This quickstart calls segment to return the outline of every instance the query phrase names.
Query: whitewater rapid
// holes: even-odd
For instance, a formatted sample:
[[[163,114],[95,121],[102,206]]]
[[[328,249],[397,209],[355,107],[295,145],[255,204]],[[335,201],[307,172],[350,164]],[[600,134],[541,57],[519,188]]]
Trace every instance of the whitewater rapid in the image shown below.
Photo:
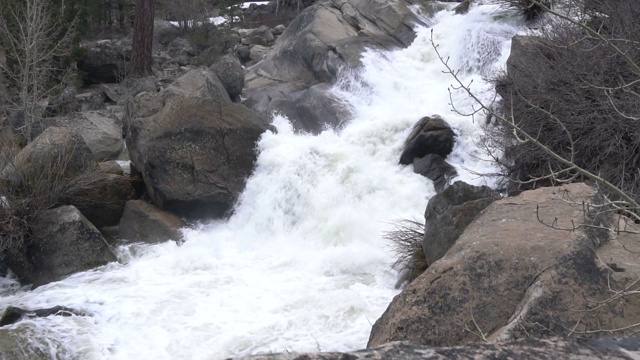
[[[156,245],[134,245],[118,248],[119,262],[29,291],[17,288],[15,280],[4,280],[0,307],[42,308],[61,305],[84,311],[90,316],[54,317],[24,320],[10,327],[25,338],[25,349],[60,359],[217,359],[264,352],[303,351],[347,351],[365,347],[371,327],[398,291],[394,287],[397,274],[391,267],[394,255],[382,236],[393,221],[404,218],[421,220],[427,201],[434,193],[432,182],[412,172],[412,167],[398,165],[401,147],[413,124],[424,115],[440,114],[450,123],[457,135],[457,144],[447,160],[459,170],[459,179],[470,183],[494,185],[493,180],[473,174],[495,172],[494,166],[476,145],[482,135],[483,118],[471,119],[451,112],[451,99],[461,110],[469,110],[472,104],[464,93],[450,89],[453,81],[435,55],[430,41],[432,28],[434,41],[466,83],[473,79],[473,89],[488,100],[493,98],[492,86],[486,81],[504,66],[512,37],[520,28],[519,22],[496,6],[473,7],[468,15],[454,15],[450,9],[425,20],[433,27],[418,29],[418,36],[409,48],[385,53],[367,52],[363,59],[364,69],[354,74],[345,73],[333,90],[352,109],[353,119],[340,131],[327,130],[316,136],[294,133],[286,118],[275,116],[273,122],[279,133],[266,132],[258,143],[259,155],[255,169],[230,220],[208,223],[185,231],[186,242],[180,247],[173,242]]]

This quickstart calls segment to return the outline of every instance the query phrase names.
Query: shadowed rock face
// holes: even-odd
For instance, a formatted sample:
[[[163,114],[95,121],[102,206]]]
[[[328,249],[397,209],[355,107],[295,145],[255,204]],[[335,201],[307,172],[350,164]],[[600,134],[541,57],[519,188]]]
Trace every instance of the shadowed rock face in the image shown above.
[[[445,159],[451,152],[453,148],[455,135],[453,131],[447,123],[438,115],[424,117],[417,122],[405,143],[403,151],[400,158],[400,164],[407,165],[412,163],[415,158],[421,158],[429,154],[435,154]]]
[[[517,196],[495,201],[473,220],[443,257],[436,261],[393,300],[381,318],[374,324],[368,346],[372,347],[393,341],[402,341],[433,346],[456,346],[478,341],[480,337],[499,342],[531,337],[536,338],[575,335],[597,337],[603,334],[626,335],[631,330],[605,331],[625,328],[632,324],[640,323],[640,296],[624,296],[622,301],[607,301],[616,290],[621,290],[640,277],[638,258],[629,258],[629,251],[639,251],[639,235],[623,234],[615,235],[584,226],[569,231],[556,229],[589,224],[583,201],[590,202],[595,190],[583,184],[572,184],[567,186],[526,191]]]
[[[588,340],[570,340],[564,339],[542,340],[526,340],[500,344],[476,343],[458,347],[431,347],[402,343],[392,343],[369,349],[342,353],[336,352],[314,353],[288,353],[248,356],[239,358],[236,360],[354,360],[383,359],[406,360],[493,359],[538,359],[597,360],[623,360],[635,359],[640,356],[640,338],[634,337],[625,337],[621,338],[612,338]]]

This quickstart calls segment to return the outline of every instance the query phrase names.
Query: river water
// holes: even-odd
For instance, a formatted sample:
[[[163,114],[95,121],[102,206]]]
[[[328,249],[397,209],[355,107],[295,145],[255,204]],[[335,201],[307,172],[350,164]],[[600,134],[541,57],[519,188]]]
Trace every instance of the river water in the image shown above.
[[[231,219],[185,229],[186,241],[181,247],[172,242],[151,246],[135,245],[119,248],[119,262],[29,291],[16,288],[16,282],[6,278],[0,308],[12,305],[30,309],[62,305],[86,312],[89,316],[61,317],[27,320],[12,326],[25,336],[25,350],[60,359],[218,359],[261,352],[354,350],[365,347],[371,327],[398,291],[394,287],[398,273],[391,268],[394,255],[382,236],[397,219],[421,219],[428,199],[435,194],[431,181],[413,173],[411,166],[398,166],[402,144],[416,121],[426,115],[441,114],[457,133],[457,144],[448,159],[459,170],[459,179],[475,184],[493,185],[494,180],[473,174],[495,172],[494,166],[476,145],[481,138],[484,119],[464,117],[451,111],[451,99],[459,109],[469,110],[472,104],[465,94],[451,89],[452,77],[446,74],[432,47],[430,36],[465,82],[473,81],[472,88],[485,99],[493,98],[492,86],[485,81],[503,67],[509,52],[511,38],[520,28],[517,20],[495,6],[483,4],[464,16],[442,11],[426,21],[433,27],[419,29],[417,38],[409,48],[385,53],[370,52],[364,55],[364,68],[356,73],[346,71],[333,90],[352,108],[353,118],[341,131],[328,130],[316,136],[293,133],[287,119],[277,116],[272,120],[279,133],[265,133],[258,144],[260,154],[254,171]]]

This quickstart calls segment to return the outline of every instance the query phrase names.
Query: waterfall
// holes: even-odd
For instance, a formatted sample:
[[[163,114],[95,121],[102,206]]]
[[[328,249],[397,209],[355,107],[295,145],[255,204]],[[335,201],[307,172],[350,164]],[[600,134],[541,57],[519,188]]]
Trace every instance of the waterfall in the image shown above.
[[[262,352],[352,350],[365,347],[371,327],[398,291],[394,287],[397,274],[390,266],[394,259],[391,250],[382,237],[393,221],[404,218],[421,220],[428,199],[435,194],[430,180],[413,173],[411,166],[398,165],[402,145],[416,120],[437,113],[450,123],[457,135],[456,147],[447,160],[458,169],[460,181],[493,186],[493,179],[475,175],[497,171],[476,143],[481,139],[484,119],[464,117],[451,111],[451,100],[460,110],[472,109],[467,95],[450,87],[453,80],[435,55],[430,36],[466,84],[473,79],[472,89],[489,101],[493,96],[492,85],[486,81],[504,66],[512,37],[522,26],[515,17],[492,5],[474,6],[467,15],[454,15],[452,10],[441,11],[428,20],[432,27],[420,29],[411,47],[386,53],[366,52],[361,71],[344,75],[332,90],[352,109],[353,119],[339,131],[327,130],[316,136],[295,133],[286,119],[276,115],[273,120],[278,133],[266,132],[258,143],[259,159],[231,219],[203,224],[185,231],[186,241],[181,247],[172,242],[155,245],[132,245],[118,248],[119,262],[29,291],[17,288],[14,280],[4,280],[0,309],[10,305],[28,308],[41,308],[61,305],[84,311],[91,316],[35,318],[22,321],[10,327],[29,340],[24,349],[59,359],[216,359]]]

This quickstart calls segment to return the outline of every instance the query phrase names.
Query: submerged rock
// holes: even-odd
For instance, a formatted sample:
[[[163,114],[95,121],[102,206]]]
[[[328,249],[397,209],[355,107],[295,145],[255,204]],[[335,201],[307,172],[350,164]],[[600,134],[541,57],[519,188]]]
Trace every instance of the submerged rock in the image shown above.
[[[9,306],[5,310],[0,318],[0,327],[16,323],[17,322],[24,318],[41,317],[46,317],[54,315],[57,316],[72,316],[74,315],[83,316],[85,313],[63,306],[56,306],[51,308],[31,310],[27,310],[17,307]]]

